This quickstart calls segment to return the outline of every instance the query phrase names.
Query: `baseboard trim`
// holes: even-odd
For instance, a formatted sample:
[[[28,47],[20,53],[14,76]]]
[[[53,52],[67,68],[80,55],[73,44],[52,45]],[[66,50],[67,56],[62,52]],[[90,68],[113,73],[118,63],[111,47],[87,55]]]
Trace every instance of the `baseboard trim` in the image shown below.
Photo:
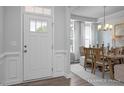
[[[64,72],[55,72],[57,73],[53,73],[53,77],[57,77],[64,76]]]
[[[71,73],[65,73],[64,75],[67,79],[71,78]]]

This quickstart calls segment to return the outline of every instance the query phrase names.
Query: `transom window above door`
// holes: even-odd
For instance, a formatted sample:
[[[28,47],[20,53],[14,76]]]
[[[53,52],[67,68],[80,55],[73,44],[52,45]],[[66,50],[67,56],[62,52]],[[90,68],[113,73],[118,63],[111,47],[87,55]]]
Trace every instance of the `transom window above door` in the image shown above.
[[[49,7],[45,7],[31,6],[25,6],[25,12],[29,13],[40,14],[48,16],[51,16],[52,14],[52,9]]]
[[[30,32],[47,32],[47,21],[43,21],[35,20],[30,20]]]

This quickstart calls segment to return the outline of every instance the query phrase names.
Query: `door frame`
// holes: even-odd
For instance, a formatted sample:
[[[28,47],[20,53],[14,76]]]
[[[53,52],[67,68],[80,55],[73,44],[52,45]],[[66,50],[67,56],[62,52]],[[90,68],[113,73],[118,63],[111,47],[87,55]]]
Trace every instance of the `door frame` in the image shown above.
[[[21,69],[22,71],[21,75],[22,73],[21,77],[22,75],[21,79],[22,78],[21,82],[26,82],[24,79],[24,15],[27,14],[39,16],[49,17],[47,16],[36,14],[26,13],[24,9],[25,9],[24,6],[21,6],[21,47],[20,56],[20,60],[22,64],[22,69]],[[52,34],[52,58],[51,63],[53,68],[54,53],[54,7],[50,7],[52,11],[52,15],[50,17],[52,20],[52,30],[51,28]],[[52,78],[53,76],[53,70],[52,72]],[[47,77],[46,76],[46,78],[47,78]],[[44,79],[44,78],[43,77],[43,79]]]

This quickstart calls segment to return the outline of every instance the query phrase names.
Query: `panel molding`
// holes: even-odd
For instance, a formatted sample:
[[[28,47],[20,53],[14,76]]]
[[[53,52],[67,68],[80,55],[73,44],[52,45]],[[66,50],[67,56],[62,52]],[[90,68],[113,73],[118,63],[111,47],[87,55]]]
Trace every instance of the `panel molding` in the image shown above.
[[[20,55],[20,52],[5,52],[4,55],[5,57],[10,56],[16,55]]]
[[[4,54],[1,54],[0,57],[0,86],[3,86],[4,84],[4,72],[5,74],[4,69]]]
[[[22,63],[20,57],[20,52],[5,52],[4,54],[5,66],[4,71],[5,69],[5,85],[10,85],[20,83],[23,81],[22,76]]]
[[[66,54],[68,52],[65,50],[54,50],[54,54]]]
[[[0,59],[1,59],[7,56],[17,55],[21,54],[18,52],[5,52],[1,54],[0,55]]]
[[[4,84],[0,84],[1,85],[10,85],[20,83],[24,82],[23,81],[23,73],[20,71],[19,72],[19,69],[21,70],[22,70],[23,72],[22,67],[23,69],[20,56],[20,52],[6,52],[0,55],[0,60],[3,59],[5,64],[5,70],[4,68],[5,77]],[[63,50],[56,50],[52,53],[54,53],[53,58],[53,77],[66,76],[67,76],[65,72],[65,66],[67,65],[65,65],[67,53],[67,51]],[[14,72],[15,69],[18,69],[18,70],[15,71],[17,72]],[[11,64],[14,64],[14,68],[13,70],[13,65]],[[10,68],[10,72],[9,70]],[[12,76],[11,74],[12,72]],[[21,76],[20,74],[21,72]]]
[[[56,77],[60,76],[64,76],[65,66],[65,57],[67,52],[64,50],[54,50],[54,55],[53,60],[54,58],[53,65],[53,76]]]

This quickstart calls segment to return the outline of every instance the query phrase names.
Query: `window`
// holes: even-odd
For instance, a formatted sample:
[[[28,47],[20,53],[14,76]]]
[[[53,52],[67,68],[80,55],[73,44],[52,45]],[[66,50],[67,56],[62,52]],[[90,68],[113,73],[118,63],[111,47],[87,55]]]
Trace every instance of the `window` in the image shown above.
[[[31,20],[30,23],[30,32],[47,32],[47,21],[41,21]]]
[[[90,47],[88,46],[92,43],[92,39],[91,28],[91,23],[85,23],[85,47]]]
[[[70,52],[74,53],[74,20],[71,20],[70,28],[71,26],[70,35]]]
[[[30,22],[30,30],[31,32],[35,32],[35,22],[36,21],[32,20]]]
[[[32,6],[26,6],[25,8],[25,12],[32,13],[45,15],[50,16],[52,15],[52,11],[51,13],[52,9],[48,7],[38,7],[34,6],[36,7]]]

